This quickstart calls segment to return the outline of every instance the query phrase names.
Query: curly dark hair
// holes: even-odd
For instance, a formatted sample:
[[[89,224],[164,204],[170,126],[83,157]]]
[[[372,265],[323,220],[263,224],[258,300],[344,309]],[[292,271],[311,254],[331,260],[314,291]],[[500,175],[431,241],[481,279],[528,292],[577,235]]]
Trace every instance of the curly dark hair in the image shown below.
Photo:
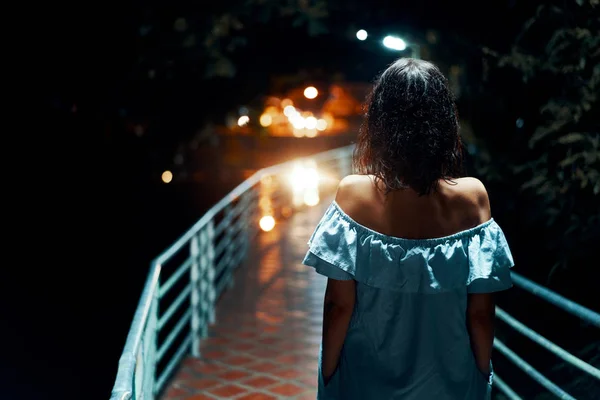
[[[426,195],[436,190],[440,179],[450,180],[462,176],[462,145],[458,131],[458,117],[453,95],[448,87],[447,80],[436,66],[429,62],[410,58],[401,58],[388,67],[376,81],[367,101],[365,119],[360,131],[354,154],[354,164],[358,173],[374,175],[376,180],[382,181],[386,194],[393,190],[408,188],[414,189],[420,195]]]

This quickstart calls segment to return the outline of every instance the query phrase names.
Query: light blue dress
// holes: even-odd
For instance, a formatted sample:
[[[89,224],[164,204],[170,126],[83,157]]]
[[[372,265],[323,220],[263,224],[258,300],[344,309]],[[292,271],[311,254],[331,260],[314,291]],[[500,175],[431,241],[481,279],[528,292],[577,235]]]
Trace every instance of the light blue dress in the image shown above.
[[[477,369],[466,326],[467,294],[496,292],[512,287],[509,269],[514,265],[512,254],[500,226],[492,219],[475,227],[446,237],[416,240],[387,236],[361,225],[349,217],[334,201],[329,207],[310,238],[309,250],[302,263],[316,269],[318,273],[335,280],[355,280],[357,293],[355,306],[342,351],[338,368],[328,384],[324,385],[319,365],[319,383],[317,399],[358,400],[441,400],[486,399],[490,397],[493,373],[486,377]]]

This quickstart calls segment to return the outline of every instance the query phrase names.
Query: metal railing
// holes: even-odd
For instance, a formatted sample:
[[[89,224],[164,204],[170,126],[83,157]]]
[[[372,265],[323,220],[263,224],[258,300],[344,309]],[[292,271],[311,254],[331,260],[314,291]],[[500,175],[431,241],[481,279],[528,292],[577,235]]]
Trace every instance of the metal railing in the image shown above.
[[[600,314],[582,306],[516,273],[511,271],[511,275],[514,285],[519,288],[525,290],[559,308],[588,323],[593,327],[600,328]],[[496,317],[518,332],[568,363],[600,381],[600,370],[573,355],[528,327],[510,315],[500,307],[496,307]],[[494,348],[521,370],[559,399],[574,400],[575,398],[546,377],[497,338],[494,339]],[[520,400],[521,398],[506,382],[495,375],[495,386],[511,400]]]
[[[233,272],[243,261],[259,225],[259,216],[276,213],[293,202],[282,184],[298,163],[310,162],[319,169],[319,175],[332,177],[333,183],[351,172],[351,157],[354,146],[348,146],[260,170],[238,186],[203,215],[198,222],[153,261],[121,356],[111,400],[153,399],[162,389],[184,356],[189,353],[196,357],[200,357],[200,339],[207,335],[209,325],[215,322],[215,303],[221,293],[233,284]],[[600,327],[600,315],[541,286],[511,271],[514,285],[560,308],[596,327]],[[571,354],[517,320],[496,306],[497,317],[518,332],[580,370],[600,380],[600,370]],[[575,399],[543,375],[496,337],[493,345],[496,349],[525,373],[560,399]],[[522,399],[503,379],[495,375],[494,386],[511,400]]]
[[[308,163],[318,168],[320,176],[331,177],[333,181],[350,173],[353,146],[347,146],[260,170],[238,186],[210,209],[182,236],[153,261],[120,358],[116,380],[112,391],[111,400],[152,399],[164,388],[165,384],[185,355],[189,353],[196,357],[200,357],[200,339],[207,335],[209,325],[215,322],[215,303],[221,293],[233,284],[233,272],[244,259],[251,241],[257,230],[259,216],[271,213],[276,214],[290,202],[284,182],[296,166]],[[268,197],[260,199],[262,192]]]

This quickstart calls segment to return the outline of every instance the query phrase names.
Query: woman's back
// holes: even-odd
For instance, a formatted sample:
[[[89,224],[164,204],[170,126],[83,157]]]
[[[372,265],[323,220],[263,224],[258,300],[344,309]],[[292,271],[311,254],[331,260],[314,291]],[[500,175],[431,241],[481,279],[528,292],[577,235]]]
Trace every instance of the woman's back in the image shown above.
[[[478,369],[473,354],[467,327],[467,294],[503,290],[511,286],[508,269],[512,264],[512,259],[500,228],[489,216],[489,205],[484,187],[478,180],[470,178],[457,179],[455,184],[440,181],[440,190],[422,197],[407,189],[383,196],[371,176],[349,176],[342,181],[336,197],[316,229],[309,243],[310,249],[303,262],[331,279],[355,281],[356,298],[341,353],[337,371],[326,386],[322,381],[318,398],[327,399],[484,399],[490,389],[486,378]]]
[[[336,202],[351,218],[361,225],[388,236],[412,239],[424,239],[444,237],[473,227],[483,223],[491,218],[489,202],[485,188],[479,180],[472,178],[463,178],[455,179],[451,182],[440,180],[437,191],[421,197],[412,189],[397,190],[384,195],[380,183],[375,181],[374,176],[364,175],[351,175],[343,179],[339,186]]]
[[[509,268],[513,266],[512,256],[500,227],[491,217],[488,197],[484,186],[474,178],[462,178],[462,148],[455,102],[444,76],[436,66],[424,60],[402,58],[390,65],[376,81],[367,102],[365,121],[358,135],[353,161],[358,174],[342,179],[335,201],[331,204],[312,235],[304,263],[328,278],[324,302],[323,334],[318,399],[365,400],[416,399],[430,400],[483,399],[489,396],[492,375],[490,364],[493,340],[494,303],[489,293],[510,288]]]

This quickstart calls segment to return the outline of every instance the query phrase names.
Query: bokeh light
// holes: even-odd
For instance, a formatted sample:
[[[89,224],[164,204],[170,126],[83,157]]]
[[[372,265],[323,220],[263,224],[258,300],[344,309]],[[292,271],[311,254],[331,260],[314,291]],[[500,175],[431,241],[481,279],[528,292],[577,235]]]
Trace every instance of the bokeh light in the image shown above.
[[[316,117],[310,116],[305,119],[305,127],[308,129],[315,129],[317,126],[317,119],[315,118]]]
[[[268,232],[272,230],[274,228],[275,224],[275,220],[272,216],[268,215],[267,215],[265,216],[264,216],[260,219],[259,224],[260,227],[263,231]]]
[[[358,31],[357,30],[356,36],[359,40],[363,41],[367,39],[368,35],[367,31],[363,29],[362,29]]]
[[[169,183],[172,181],[173,177],[173,175],[171,171],[167,170],[162,173],[161,178],[164,183]]]
[[[308,99],[313,99],[317,97],[318,95],[318,91],[314,86],[310,86],[304,89],[304,96]]]
[[[308,188],[304,193],[304,203],[308,206],[314,206],[318,204],[319,204],[320,199],[319,197],[318,188],[314,187],[316,188]]]
[[[297,113],[295,107],[291,105],[289,105],[285,107],[283,111],[284,115],[289,118],[290,117],[296,113]]]
[[[248,116],[246,115],[242,115],[244,116],[239,117],[237,124],[241,127],[246,125],[248,124],[250,120]]]
[[[321,118],[321,119],[318,120],[316,125],[316,129],[320,131],[324,131],[327,127],[327,122],[326,120]]]
[[[264,113],[266,114],[261,115],[259,122],[260,122],[261,126],[266,127],[270,126],[272,124],[273,120],[272,116],[270,114]]]

